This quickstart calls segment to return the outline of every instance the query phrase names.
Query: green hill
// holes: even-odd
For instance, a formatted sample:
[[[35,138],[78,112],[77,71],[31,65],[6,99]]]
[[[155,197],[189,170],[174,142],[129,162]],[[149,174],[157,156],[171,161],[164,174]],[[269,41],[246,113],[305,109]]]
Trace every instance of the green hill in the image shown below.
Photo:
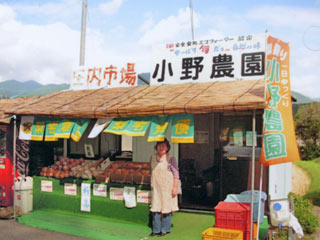
[[[294,104],[304,104],[313,102],[316,101],[298,92],[294,91],[290,92],[292,93],[292,97],[293,97],[298,101],[294,102],[292,103]]]
[[[42,96],[47,95],[53,92],[56,92],[61,91],[67,89],[69,89],[69,84],[48,84],[50,85],[45,85],[39,88],[37,88],[24,94],[20,96],[24,97],[37,96]]]
[[[8,98],[17,97],[38,96],[42,96],[55,92],[67,89],[69,88],[69,84],[53,84],[43,85],[37,82],[32,80],[24,82],[20,82],[16,80],[6,80],[8,81],[0,82],[0,93],[2,97],[10,97]]]

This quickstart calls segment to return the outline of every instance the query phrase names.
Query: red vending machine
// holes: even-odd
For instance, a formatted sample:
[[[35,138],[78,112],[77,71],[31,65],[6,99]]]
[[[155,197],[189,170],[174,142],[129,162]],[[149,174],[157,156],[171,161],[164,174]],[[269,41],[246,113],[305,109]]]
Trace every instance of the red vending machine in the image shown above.
[[[2,124],[4,125],[0,125],[0,206],[8,207],[13,205],[14,194],[13,193],[13,160],[11,152],[12,152],[13,131],[11,126],[7,124]],[[16,172],[16,176],[18,176],[17,171]]]
[[[6,206],[4,207],[12,206],[13,204],[13,164],[10,160],[9,158],[5,157],[6,158],[0,157],[0,202],[0,206]]]

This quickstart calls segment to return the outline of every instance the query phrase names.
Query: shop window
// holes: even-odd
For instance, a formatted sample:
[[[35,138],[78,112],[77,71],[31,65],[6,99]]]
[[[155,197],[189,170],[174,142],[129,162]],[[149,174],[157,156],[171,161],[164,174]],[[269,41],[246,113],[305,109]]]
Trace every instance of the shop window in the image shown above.
[[[256,130],[254,134],[255,137],[253,139],[252,126],[252,116],[229,116],[224,118],[223,122],[222,120],[222,125],[220,137],[221,144],[223,148],[223,156],[231,159],[232,157],[241,158],[245,158],[249,159],[252,154],[252,146],[254,141],[257,151],[261,151],[261,147],[262,141],[261,142],[262,120],[261,116],[257,117],[257,121]]]

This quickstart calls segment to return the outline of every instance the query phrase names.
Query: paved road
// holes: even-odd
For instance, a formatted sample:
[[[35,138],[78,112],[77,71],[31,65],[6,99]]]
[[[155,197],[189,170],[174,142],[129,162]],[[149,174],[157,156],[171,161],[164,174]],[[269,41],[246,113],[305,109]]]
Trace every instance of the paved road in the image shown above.
[[[52,231],[30,227],[23,224],[18,223],[17,221],[13,220],[0,219],[0,239],[3,240],[57,240],[55,239],[64,240],[89,240],[86,238],[84,238],[70,235]]]

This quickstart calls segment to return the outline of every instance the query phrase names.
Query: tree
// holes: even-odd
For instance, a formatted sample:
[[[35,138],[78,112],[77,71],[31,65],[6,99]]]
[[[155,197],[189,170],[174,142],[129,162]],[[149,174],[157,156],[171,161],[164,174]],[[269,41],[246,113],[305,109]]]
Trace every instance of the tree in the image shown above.
[[[295,123],[296,133],[299,139],[303,141],[302,147],[300,145],[300,150],[302,159],[306,160],[310,160],[316,158],[320,156],[320,144],[319,146],[320,140],[320,102],[315,102],[313,103],[304,105],[299,108],[295,117]]]

